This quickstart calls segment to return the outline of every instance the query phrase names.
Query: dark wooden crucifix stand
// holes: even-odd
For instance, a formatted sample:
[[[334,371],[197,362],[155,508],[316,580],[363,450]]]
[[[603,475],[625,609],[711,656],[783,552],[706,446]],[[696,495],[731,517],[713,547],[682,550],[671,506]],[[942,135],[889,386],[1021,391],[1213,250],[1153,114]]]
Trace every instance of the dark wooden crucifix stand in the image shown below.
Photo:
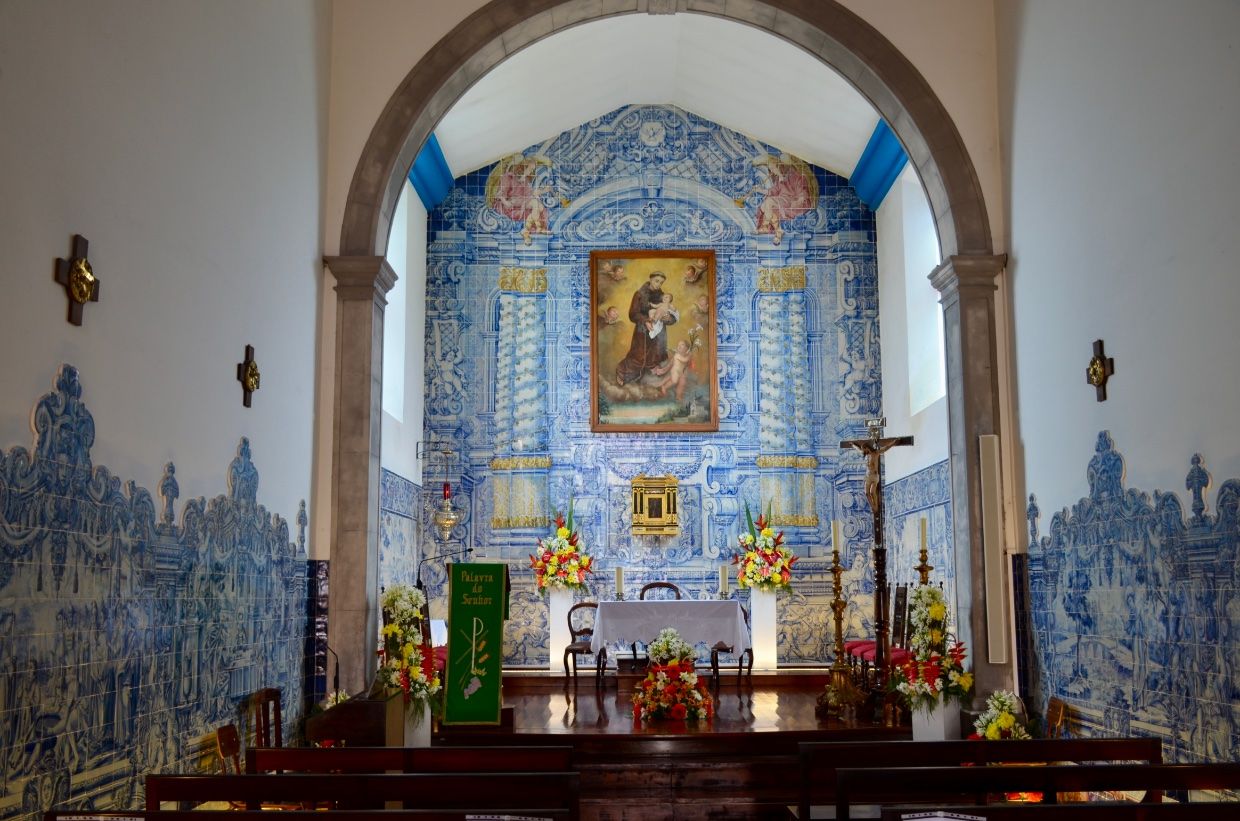
[[[886,551],[884,544],[881,468],[881,455],[894,446],[912,445],[914,441],[912,436],[881,438],[885,418],[867,420],[870,437],[866,439],[842,441],[839,447],[856,449],[865,456],[867,465],[865,493],[872,511],[874,544],[873,555],[875,575],[875,627],[876,635],[875,662],[878,679],[877,685],[879,689],[886,687],[890,650],[887,618],[888,602]]]

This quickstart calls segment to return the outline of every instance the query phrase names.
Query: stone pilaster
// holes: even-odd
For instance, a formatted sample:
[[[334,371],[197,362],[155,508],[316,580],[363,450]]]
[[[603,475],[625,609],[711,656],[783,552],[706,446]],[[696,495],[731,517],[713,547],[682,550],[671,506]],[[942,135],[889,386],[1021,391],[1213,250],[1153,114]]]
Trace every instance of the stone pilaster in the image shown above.
[[[378,529],[383,341],[383,320],[387,294],[397,277],[383,257],[376,256],[326,257],[325,262],[336,280],[337,301],[332,504],[332,537],[329,572],[328,643],[339,656],[341,688],[353,694],[370,686],[375,672],[378,629]]]
[[[978,694],[1013,687],[1012,665],[991,665],[986,659],[987,633],[978,436],[1001,433],[996,336],[996,283],[1006,264],[1006,255],[955,255],[949,257],[929,275],[933,286],[939,291],[944,312],[949,427],[955,562],[957,578],[957,632],[969,650],[976,679],[975,689]]]

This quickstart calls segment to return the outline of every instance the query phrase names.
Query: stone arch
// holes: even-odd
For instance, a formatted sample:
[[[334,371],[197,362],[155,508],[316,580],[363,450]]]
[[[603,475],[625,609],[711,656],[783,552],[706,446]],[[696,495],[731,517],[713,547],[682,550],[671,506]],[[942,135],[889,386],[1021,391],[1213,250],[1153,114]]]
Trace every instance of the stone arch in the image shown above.
[[[992,242],[983,197],[975,170],[953,121],[922,75],[888,40],[858,16],[833,0],[807,4],[798,0],[757,0],[713,9],[718,16],[757,27],[813,54],[842,74],[872,104],[901,140],[923,183],[938,226],[942,256],[992,253]],[[352,178],[342,225],[339,253],[343,256],[384,255],[391,220],[408,169],[436,124],[467,88],[509,56],[537,40],[577,24],[629,12],[610,11],[595,0],[530,0],[520,3],[493,0],[459,24],[424,55],[400,84],[372,129]],[[675,11],[693,12],[689,0],[677,0]]]
[[[336,278],[338,300],[332,512],[332,560],[360,566],[351,583],[331,585],[329,644],[350,648],[344,667],[346,690],[366,687],[375,671],[373,654],[362,650],[377,631],[372,585],[377,550],[376,517],[378,491],[381,361],[383,307],[395,277],[384,259],[392,216],[408,170],[436,124],[467,88],[514,52],[570,26],[625,13],[701,11],[761,29],[813,55],[840,73],[875,107],[901,141],[924,186],[938,230],[942,263],[930,276],[942,299],[945,327],[955,557],[958,579],[959,638],[974,649],[989,640],[983,574],[982,527],[978,436],[1000,433],[995,289],[1007,257],[995,254],[984,200],[976,172],[953,120],[919,71],[876,29],[834,0],[749,0],[739,3],[707,3],[700,0],[641,0],[622,11],[597,0],[490,0],[435,44],[405,77],[376,121],[356,166],[346,201],[338,255],[324,260]],[[1012,688],[1012,662],[992,664],[974,655],[978,691]]]

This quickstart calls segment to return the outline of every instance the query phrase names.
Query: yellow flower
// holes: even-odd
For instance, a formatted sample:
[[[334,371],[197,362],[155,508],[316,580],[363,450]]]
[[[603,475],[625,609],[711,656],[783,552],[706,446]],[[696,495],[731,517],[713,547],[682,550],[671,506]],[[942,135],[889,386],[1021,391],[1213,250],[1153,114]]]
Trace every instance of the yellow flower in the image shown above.
[[[991,722],[987,727],[985,733],[985,737],[990,740],[998,740],[1001,736],[1001,731],[996,722]]]
[[[941,603],[936,602],[928,607],[928,612],[931,619],[938,621],[942,621],[946,615],[946,607]]]
[[[1001,713],[997,719],[997,723],[1001,729],[1011,729],[1015,723],[1015,717],[1010,713]]]
[[[557,537],[563,539],[567,539],[571,535],[569,530],[565,527],[561,527],[557,529]]]
[[[960,686],[966,691],[970,689],[973,681],[973,673],[965,672],[960,674],[959,679]]]
[[[930,632],[930,639],[933,644],[940,644],[943,640],[943,632],[937,629],[932,629]]]
[[[772,528],[767,527],[762,530],[760,535],[766,538],[774,538],[775,534]]]
[[[400,632],[400,628],[395,624],[390,623],[383,626],[382,632],[384,636],[391,636]]]

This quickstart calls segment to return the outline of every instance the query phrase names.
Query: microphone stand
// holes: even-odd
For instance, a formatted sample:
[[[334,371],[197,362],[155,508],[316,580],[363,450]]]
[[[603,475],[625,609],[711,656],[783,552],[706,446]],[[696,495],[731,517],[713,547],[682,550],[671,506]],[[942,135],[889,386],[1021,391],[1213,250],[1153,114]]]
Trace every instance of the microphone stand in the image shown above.
[[[425,586],[421,576],[421,571],[423,564],[431,561],[463,555],[470,555],[473,551],[473,547],[467,547],[462,549],[425,557],[419,561],[416,574],[416,582],[415,586],[420,590],[425,592]]]

